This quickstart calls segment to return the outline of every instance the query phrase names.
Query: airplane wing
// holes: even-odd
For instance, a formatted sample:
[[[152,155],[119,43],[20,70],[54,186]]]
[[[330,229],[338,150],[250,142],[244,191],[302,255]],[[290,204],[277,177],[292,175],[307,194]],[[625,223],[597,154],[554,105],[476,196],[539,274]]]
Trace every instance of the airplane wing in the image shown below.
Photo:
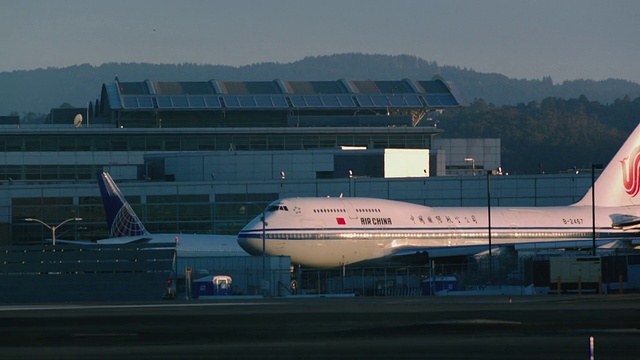
[[[144,244],[148,243],[153,239],[150,237],[142,237],[137,239],[131,240],[123,240],[119,238],[112,238],[100,240],[96,241],[97,242],[88,241],[66,240],[56,239],[56,243],[64,244],[81,245],[97,245],[104,244],[108,245],[113,244]],[[52,239],[46,239],[47,242],[52,242]]]
[[[466,256],[473,256],[488,253],[488,244],[483,245],[440,247],[426,247],[404,246],[395,248],[390,257],[393,261],[412,263],[423,263],[429,259]],[[569,240],[546,242],[517,243],[499,244],[492,245],[492,250],[496,251],[505,250],[514,250],[519,251],[536,250],[589,249],[593,248],[593,240],[576,239],[574,240]],[[640,235],[638,238],[634,237],[599,239],[596,240],[596,245],[598,249],[633,249],[640,246]]]
[[[99,239],[98,244],[145,244],[151,242],[153,239],[150,237],[142,237],[140,238],[135,239],[125,238],[126,239],[120,238],[111,238],[100,240]]]
[[[640,217],[635,216],[631,215],[621,214],[611,214],[610,217],[612,221],[612,227],[616,229],[631,230],[636,230],[640,229]]]
[[[423,263],[429,259],[466,256],[472,256],[482,252],[488,250],[488,245],[470,245],[465,246],[437,247],[421,247],[409,246],[399,247],[394,250],[391,256],[392,260],[407,263]],[[496,249],[502,246],[494,245],[491,249]]]
[[[56,239],[56,243],[62,244],[81,245],[96,245],[96,242],[86,241],[66,240]],[[46,242],[51,243],[52,243],[52,239],[45,239]]]

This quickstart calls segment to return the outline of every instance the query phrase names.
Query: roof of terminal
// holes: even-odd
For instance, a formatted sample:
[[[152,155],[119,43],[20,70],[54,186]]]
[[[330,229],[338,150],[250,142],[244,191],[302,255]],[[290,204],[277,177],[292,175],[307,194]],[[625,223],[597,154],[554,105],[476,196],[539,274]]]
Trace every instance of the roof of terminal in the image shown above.
[[[121,82],[117,77],[113,83],[104,83],[103,92],[108,99],[111,109],[134,110],[150,110],[154,109],[171,110],[197,109],[206,110],[242,110],[261,109],[284,110],[292,108],[307,109],[360,109],[364,108],[409,109],[430,110],[463,106],[469,104],[462,94],[452,85],[437,75],[431,80],[418,80],[404,79],[396,81],[359,80],[315,81],[287,81],[283,80],[243,82],[214,80],[199,82],[160,82],[147,80],[142,82]]]

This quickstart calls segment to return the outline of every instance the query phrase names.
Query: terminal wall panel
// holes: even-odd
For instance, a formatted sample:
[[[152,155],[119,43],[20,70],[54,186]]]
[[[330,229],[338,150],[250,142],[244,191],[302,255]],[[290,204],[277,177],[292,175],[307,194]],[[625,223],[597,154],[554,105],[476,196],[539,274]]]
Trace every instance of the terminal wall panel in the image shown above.
[[[272,193],[279,193],[280,189],[278,185],[279,184],[267,183],[269,184],[259,183],[251,183],[253,184],[248,184],[246,188],[247,193],[251,194]]]
[[[136,180],[138,171],[136,165],[125,165],[121,166],[109,166],[109,172],[113,179],[124,180]]]
[[[193,184],[189,184],[189,186],[183,186],[177,185],[177,190],[179,195],[198,195],[209,194],[211,191],[212,185],[207,184],[197,185]]]
[[[389,198],[388,193],[389,188],[387,183],[383,183],[372,181],[363,181],[357,182],[357,180],[354,184],[354,190],[358,196],[367,197],[380,198],[385,199]]]
[[[270,168],[273,162],[273,156],[269,154],[258,154],[255,153],[251,154],[247,154],[242,156],[242,161],[238,163],[238,166],[246,166],[248,165],[253,166],[262,165],[266,165]],[[267,179],[272,178],[269,176],[263,177]],[[268,175],[266,172],[265,175]]]
[[[4,164],[7,165],[20,165],[25,163],[25,157],[24,153],[17,152],[19,153],[10,153],[10,155],[7,155]],[[57,153],[55,153],[56,156],[48,156],[46,160],[50,163],[57,163],[58,159],[57,160]]]
[[[370,187],[370,191],[373,193],[378,194],[378,196],[384,198],[388,198],[388,195],[389,187],[387,182],[379,181],[372,181],[370,182],[369,183]]]
[[[536,188],[537,184],[535,179],[527,178],[522,178],[514,177],[515,181],[506,181],[509,179],[501,179],[500,183],[504,183],[506,187],[511,184],[515,185],[514,189],[516,190],[516,196],[533,197],[536,195]]]
[[[239,174],[246,174],[246,178],[252,180],[273,180],[274,176],[273,172],[274,172],[272,161],[272,157],[263,155],[248,159],[237,164],[237,168],[236,169]]]
[[[313,166],[314,164],[314,171],[321,171],[323,172],[334,171],[334,164],[333,157],[331,157],[331,159],[324,161],[314,161]]]
[[[247,193],[247,190],[248,186],[243,184],[233,184],[227,183],[225,184],[215,185],[215,190],[216,194],[240,194]]]
[[[491,188],[492,196],[494,195],[498,197],[517,197],[520,195],[525,195],[521,193],[517,187],[496,189],[492,184]]]
[[[72,164],[76,164],[77,162],[77,156],[73,153],[59,153],[58,156],[58,164],[63,165]],[[127,162],[122,162],[120,163],[124,164]]]
[[[315,189],[309,188],[306,184],[302,184],[295,182],[289,182],[283,181],[280,185],[277,192],[280,194],[279,198],[294,197],[316,197]]]
[[[322,182],[317,185],[317,189],[318,196],[323,197],[329,196],[332,197],[339,197],[341,193],[342,195],[348,198],[350,189],[348,183],[326,183]]]
[[[239,159],[235,156],[226,157],[220,158],[220,161],[216,168],[212,170],[215,176],[216,180],[225,181],[229,181],[236,180],[236,163]]]
[[[94,154],[89,152],[80,152],[76,154],[75,164],[86,164],[90,165],[95,164],[100,164],[100,163],[96,161]]]
[[[462,197],[460,202],[458,206],[467,207],[487,207],[487,200],[486,198],[482,199],[476,198],[468,198]],[[492,199],[492,206],[497,206],[497,200]]]
[[[333,164],[334,156],[332,152],[330,153],[313,153],[312,156],[313,156],[312,161],[314,164],[321,163],[329,163]]]
[[[24,153],[18,153],[21,155],[15,157],[14,162],[15,160],[15,164],[34,165],[38,165],[43,163],[43,161],[46,157],[42,156],[46,153],[32,152],[26,152]],[[8,162],[4,162],[4,164],[12,164]],[[14,158],[14,156],[11,157]],[[56,162],[51,162],[54,163]]]
[[[291,154],[274,154],[273,156],[273,160],[274,164],[281,164],[283,165],[288,164],[292,164],[293,160],[293,155]]]
[[[175,177],[175,181],[191,181],[197,179],[203,179],[203,161],[202,157],[198,157],[188,156],[190,157],[178,158],[179,157],[166,158],[165,163],[165,174],[173,174]]]
[[[445,207],[456,207],[460,206],[460,202],[459,199],[439,199],[437,200],[429,201],[429,202],[424,205],[430,206]]]

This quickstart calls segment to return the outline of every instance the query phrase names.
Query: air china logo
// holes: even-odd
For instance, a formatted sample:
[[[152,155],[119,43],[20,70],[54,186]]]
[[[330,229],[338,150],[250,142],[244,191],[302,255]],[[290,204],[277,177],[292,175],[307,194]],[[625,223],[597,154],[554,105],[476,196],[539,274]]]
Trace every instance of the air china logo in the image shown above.
[[[623,184],[628,195],[635,197],[640,191],[640,145],[632,150],[628,157],[626,157],[621,161],[623,177]]]

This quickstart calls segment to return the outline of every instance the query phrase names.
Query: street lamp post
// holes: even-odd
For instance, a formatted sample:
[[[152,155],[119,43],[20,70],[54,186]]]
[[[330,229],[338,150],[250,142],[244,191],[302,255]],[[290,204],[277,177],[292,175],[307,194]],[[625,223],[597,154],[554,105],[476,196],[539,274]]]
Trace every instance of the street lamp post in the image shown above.
[[[64,224],[70,221],[80,221],[83,219],[81,218],[69,218],[54,226],[49,225],[41,220],[33,218],[26,218],[25,221],[32,222],[37,222],[43,225],[48,228],[52,231],[52,243],[55,247],[56,243],[56,229],[57,229]]]
[[[265,209],[262,209],[261,221],[262,223],[262,279],[263,277],[261,286],[263,293],[266,291],[266,224],[267,226],[266,220],[266,216]]]
[[[251,202],[248,203],[261,210],[261,216],[260,220],[262,223],[262,272],[261,289],[264,293],[266,289],[266,231],[266,227],[268,224],[266,221],[266,208],[261,207],[255,203]]]
[[[492,232],[491,223],[491,173],[489,170],[487,173],[487,209],[488,229],[489,263],[489,284],[492,280],[492,237],[491,230]]]

